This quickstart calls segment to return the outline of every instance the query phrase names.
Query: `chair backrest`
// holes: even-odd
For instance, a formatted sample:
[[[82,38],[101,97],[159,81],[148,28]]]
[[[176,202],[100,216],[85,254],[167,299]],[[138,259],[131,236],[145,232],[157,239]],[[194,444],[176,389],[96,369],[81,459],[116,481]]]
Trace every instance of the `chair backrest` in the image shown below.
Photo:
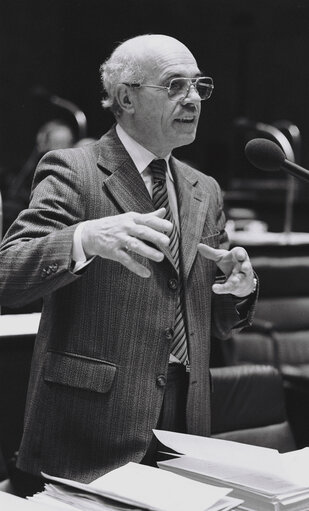
[[[211,398],[212,412],[211,426],[213,437],[255,445],[273,448],[283,452],[294,450],[296,444],[287,418],[284,397],[282,380],[280,374],[274,367],[262,365],[240,365],[242,366],[219,367],[211,369],[212,386],[213,390]]]
[[[242,363],[246,362],[272,364],[283,370],[290,366],[309,364],[309,256],[305,255],[295,256],[282,256],[252,257],[252,263],[259,277],[260,283],[260,295],[257,306],[253,327],[234,335],[230,346],[221,345],[225,355],[226,363]]]

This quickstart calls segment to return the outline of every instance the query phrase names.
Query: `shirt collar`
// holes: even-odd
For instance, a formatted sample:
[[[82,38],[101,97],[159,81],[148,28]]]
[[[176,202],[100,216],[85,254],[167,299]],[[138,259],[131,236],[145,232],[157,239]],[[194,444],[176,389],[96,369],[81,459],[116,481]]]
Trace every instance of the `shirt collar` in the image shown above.
[[[153,159],[157,159],[157,156],[140,144],[135,140],[118,124],[116,126],[116,130],[118,137],[130,156],[140,174],[142,174],[149,165]],[[170,178],[173,182],[173,177],[170,170],[169,163],[170,154],[169,154],[164,158],[167,164],[167,171]]]

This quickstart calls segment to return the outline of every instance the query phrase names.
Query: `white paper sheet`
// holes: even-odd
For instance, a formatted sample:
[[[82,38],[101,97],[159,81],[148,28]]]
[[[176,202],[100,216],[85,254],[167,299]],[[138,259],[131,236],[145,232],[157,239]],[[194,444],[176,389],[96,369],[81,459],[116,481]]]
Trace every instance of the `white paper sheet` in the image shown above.
[[[309,448],[282,454],[275,450],[271,449],[218,439],[154,430],[155,434],[161,443],[184,454],[174,459],[157,463],[161,467],[189,477],[194,476],[196,480],[210,482],[212,477],[215,484],[223,484],[255,493],[255,494],[279,500],[283,504],[294,501],[296,502],[309,496]]]
[[[287,478],[297,484],[302,485],[309,487],[309,448],[305,446],[305,448],[285,453],[280,455],[285,473],[286,473]]]
[[[47,504],[57,502],[57,506],[61,505],[60,509],[71,511],[81,510],[82,511],[141,511],[141,508],[134,507],[118,502],[90,493],[83,492],[77,489],[71,488],[62,485],[49,483],[45,485],[45,490],[31,498],[36,502]],[[221,499],[212,506],[208,511],[228,511],[233,510],[244,501],[227,496]]]
[[[33,502],[27,500],[5,492],[0,491],[0,510],[3,511],[58,511],[62,508],[58,506],[56,501],[48,507],[45,506],[45,504]]]
[[[261,472],[279,470],[281,466],[281,462],[278,451],[274,449],[267,448],[244,444],[236,442],[206,437],[159,430],[153,430],[155,435],[161,443],[179,453],[187,455],[193,458],[206,459],[210,462],[238,467],[251,470],[253,466],[255,471],[263,471]]]
[[[61,483],[99,495],[118,500],[138,507],[145,507],[150,510],[157,511],[203,511],[207,510],[219,500],[233,490],[226,488],[218,487],[197,482],[178,475],[155,468],[133,463],[129,463],[121,467],[108,473],[89,484],[85,484],[61,478],[51,476],[43,473],[43,476],[56,482]]]

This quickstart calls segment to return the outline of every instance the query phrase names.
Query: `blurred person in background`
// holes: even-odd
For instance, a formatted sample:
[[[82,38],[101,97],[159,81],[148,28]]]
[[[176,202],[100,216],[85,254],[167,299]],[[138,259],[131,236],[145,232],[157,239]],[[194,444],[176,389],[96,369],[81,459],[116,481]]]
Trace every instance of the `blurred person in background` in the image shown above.
[[[49,151],[56,149],[63,149],[73,147],[75,140],[75,135],[71,126],[60,119],[53,119],[43,124],[40,128],[37,133],[34,147],[26,162],[17,174],[12,178],[8,176],[4,185],[3,202],[3,232],[5,233],[9,227],[16,218],[20,212],[28,206],[34,172],[37,165],[42,156]]]

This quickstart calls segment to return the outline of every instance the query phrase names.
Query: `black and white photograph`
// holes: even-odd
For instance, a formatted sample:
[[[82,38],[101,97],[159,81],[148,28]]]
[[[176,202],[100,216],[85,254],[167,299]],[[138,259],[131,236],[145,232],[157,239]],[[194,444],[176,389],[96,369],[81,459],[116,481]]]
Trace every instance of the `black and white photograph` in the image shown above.
[[[0,508],[4,511],[309,511],[309,212],[309,0],[0,0],[0,439]]]

